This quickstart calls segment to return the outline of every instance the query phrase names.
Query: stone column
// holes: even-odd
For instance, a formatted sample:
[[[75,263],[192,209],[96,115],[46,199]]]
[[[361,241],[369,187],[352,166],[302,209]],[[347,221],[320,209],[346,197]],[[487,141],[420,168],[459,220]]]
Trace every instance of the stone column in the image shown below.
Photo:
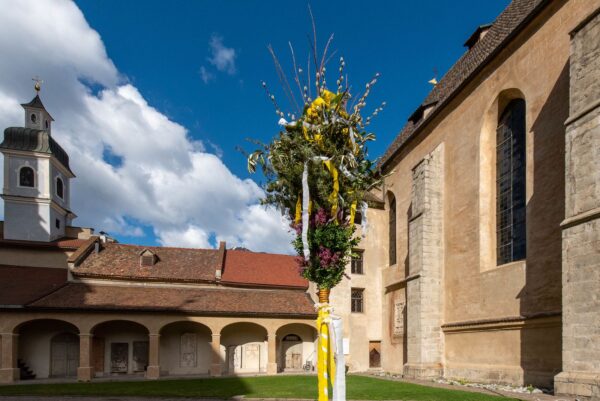
[[[443,376],[443,339],[441,327],[442,319],[442,281],[444,252],[443,225],[444,152],[442,143],[413,169],[413,178],[411,208],[409,219],[409,273],[406,289],[406,298],[407,318],[406,325],[407,347],[407,362],[404,367],[405,376],[411,378],[428,378]]]
[[[278,369],[277,360],[276,333],[268,333],[268,353],[267,374],[273,375],[277,373]]]
[[[210,370],[210,376],[217,377],[222,375],[222,370],[223,362],[221,358],[221,334],[212,334],[212,341],[211,345],[212,355],[212,360]]]
[[[159,359],[160,351],[160,334],[154,333],[149,333],[149,364],[147,368],[146,374],[146,378],[151,379],[158,379],[160,376],[160,363]]]
[[[1,355],[2,357],[0,369],[0,383],[12,383],[18,381],[20,377],[20,372],[17,366],[18,350],[18,334],[10,333],[2,333],[1,336]]]
[[[77,377],[78,381],[89,382],[93,377],[93,370],[91,362],[92,354],[92,343],[93,335],[88,333],[79,334],[80,349],[79,356],[79,366],[77,370]]]
[[[569,117],[566,122],[565,189],[565,219],[562,223],[562,303],[563,307],[562,316],[562,355],[563,371],[555,377],[555,390],[557,394],[572,395],[578,398],[600,399],[600,282],[600,85],[600,9],[580,24],[571,34]]]

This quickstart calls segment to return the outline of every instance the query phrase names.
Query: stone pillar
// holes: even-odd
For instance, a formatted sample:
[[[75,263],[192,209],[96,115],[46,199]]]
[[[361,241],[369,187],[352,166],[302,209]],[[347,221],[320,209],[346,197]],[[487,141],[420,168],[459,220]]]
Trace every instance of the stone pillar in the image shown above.
[[[79,357],[80,361],[79,366],[77,370],[77,377],[78,381],[89,382],[93,377],[93,370],[91,361],[92,357],[92,334],[87,333],[83,333],[79,335],[80,348]]]
[[[149,333],[149,364],[147,368],[146,374],[146,378],[151,379],[158,379],[160,376],[160,363],[159,359],[160,351],[160,334],[154,333]]]
[[[210,376],[217,377],[222,375],[222,370],[223,362],[221,358],[221,334],[212,334],[212,341],[211,345],[212,353],[212,360],[210,370]]]
[[[600,9],[578,26],[571,34],[569,118],[566,122],[565,189],[565,219],[562,224],[562,325],[562,355],[563,371],[555,377],[555,393],[600,400],[600,282],[600,40]]]
[[[277,373],[278,370],[277,359],[276,334],[272,333],[268,333],[268,353],[267,374],[273,375]]]
[[[443,225],[444,149],[442,143],[413,169],[413,177],[411,210],[409,218],[409,279],[406,284],[407,310],[406,332],[407,340],[407,362],[404,367],[404,376],[411,378],[428,378],[443,376],[443,336],[441,328],[442,318],[442,279],[444,254]]]
[[[18,334],[10,333],[1,333],[1,345],[2,347],[1,352],[0,379],[0,383],[12,383],[18,381],[20,377],[20,372],[17,366],[18,350]]]

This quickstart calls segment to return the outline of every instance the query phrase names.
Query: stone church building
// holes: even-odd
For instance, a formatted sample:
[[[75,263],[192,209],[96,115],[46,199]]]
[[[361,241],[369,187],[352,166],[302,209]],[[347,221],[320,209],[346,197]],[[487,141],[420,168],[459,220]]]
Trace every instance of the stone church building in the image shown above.
[[[418,107],[380,160],[385,185],[369,194],[368,229],[342,283],[331,292],[335,311],[344,318],[344,349],[349,371],[381,370],[415,378],[458,378],[470,381],[553,387],[556,393],[600,399],[600,0],[513,0],[494,22],[479,26],[465,42],[465,52]],[[25,128],[7,128],[0,149],[4,155],[4,189],[5,219],[0,240],[0,381],[5,383],[27,378],[72,377],[85,381],[109,375],[138,374],[153,378],[169,375],[250,374],[311,370],[315,363],[314,288],[298,276],[293,257],[229,249],[223,244],[216,250],[121,245],[105,235],[71,225],[75,215],[69,206],[71,178],[68,156],[51,135],[52,119],[38,97],[25,105]]]

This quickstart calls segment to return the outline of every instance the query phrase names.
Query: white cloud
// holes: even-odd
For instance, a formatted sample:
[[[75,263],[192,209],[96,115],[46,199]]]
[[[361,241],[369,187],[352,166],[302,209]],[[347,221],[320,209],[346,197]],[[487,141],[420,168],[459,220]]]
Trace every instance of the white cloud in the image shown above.
[[[177,230],[172,230],[164,231],[161,236],[160,243],[164,246],[171,246],[208,248],[210,247],[209,236],[204,230],[196,226],[189,225],[185,231]]]
[[[209,58],[209,62],[222,72],[226,72],[232,76],[236,71],[235,61],[236,57],[235,49],[224,46],[222,37],[214,33],[209,41],[209,45],[211,53],[211,57]]]
[[[258,200],[264,193],[253,181],[235,176],[216,154],[207,153],[202,142],[188,137],[188,130],[167,117],[148,103],[138,89],[121,76],[108,56],[100,35],[89,26],[81,12],[73,2],[65,0],[21,1],[0,0],[0,53],[4,62],[0,64],[0,127],[22,125],[22,113],[19,103],[28,102],[33,95],[31,76],[40,75],[44,80],[41,97],[54,118],[53,135],[70,154],[72,168],[78,177],[73,181],[72,208],[79,216],[75,223],[122,235],[141,236],[144,230],[135,224],[150,225],[161,244],[195,247],[210,247],[210,238],[227,239],[231,246],[243,246],[253,250],[290,252],[290,235],[278,211],[258,206]],[[224,47],[221,39],[211,41],[211,63],[220,71],[235,73],[235,50]],[[107,148],[121,162],[113,166],[102,158]],[[100,85],[101,91],[93,92],[87,84]]]
[[[206,84],[215,79],[215,75],[209,71],[208,70],[205,66],[201,66],[199,71],[202,81]]]

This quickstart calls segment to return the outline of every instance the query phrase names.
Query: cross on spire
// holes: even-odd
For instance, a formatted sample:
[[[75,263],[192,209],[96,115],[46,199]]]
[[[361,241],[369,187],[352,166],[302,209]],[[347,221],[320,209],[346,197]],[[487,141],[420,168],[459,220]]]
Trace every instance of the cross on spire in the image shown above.
[[[36,75],[36,76],[31,79],[35,82],[34,87],[34,88],[37,94],[41,89],[41,85],[44,81],[39,78],[40,77]]]

